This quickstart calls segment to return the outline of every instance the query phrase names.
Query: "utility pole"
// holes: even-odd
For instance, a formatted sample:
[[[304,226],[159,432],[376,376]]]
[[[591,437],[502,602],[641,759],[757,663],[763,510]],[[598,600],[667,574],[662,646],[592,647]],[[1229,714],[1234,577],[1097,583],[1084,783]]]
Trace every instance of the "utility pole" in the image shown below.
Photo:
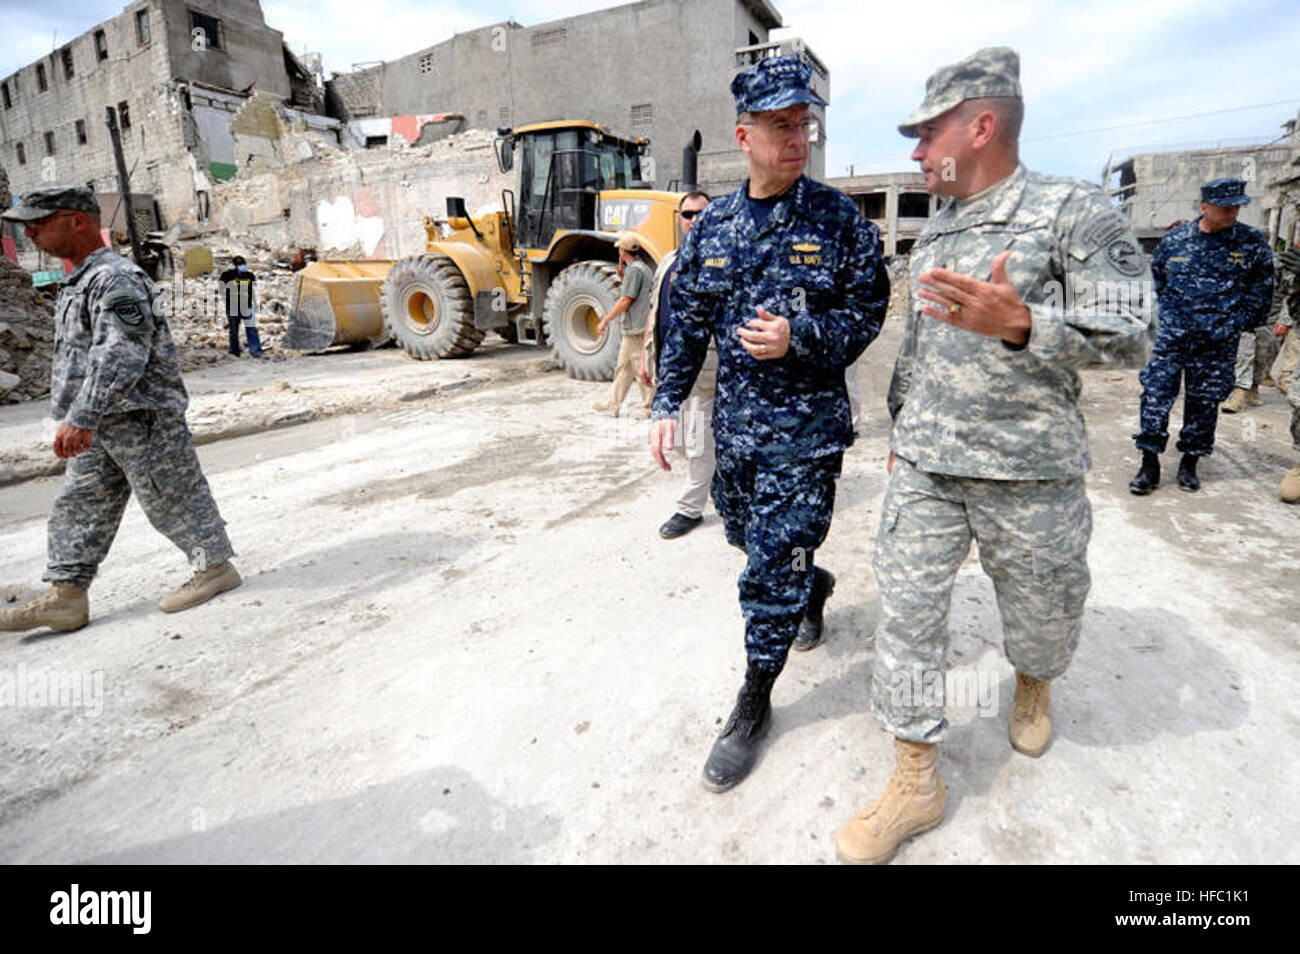
[[[146,264],[132,205],[130,187],[115,110],[110,105],[106,110],[106,119],[114,154],[117,172],[118,185],[126,215],[128,237],[131,245],[135,264],[144,270],[153,278],[152,262]]]

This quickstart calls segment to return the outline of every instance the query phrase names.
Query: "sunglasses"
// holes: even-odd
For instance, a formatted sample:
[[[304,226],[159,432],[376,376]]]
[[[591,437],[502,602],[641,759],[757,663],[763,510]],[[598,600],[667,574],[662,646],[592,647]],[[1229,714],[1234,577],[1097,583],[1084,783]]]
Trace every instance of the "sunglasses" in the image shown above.
[[[678,214],[684,219],[691,220],[700,214],[704,210],[680,210]]]

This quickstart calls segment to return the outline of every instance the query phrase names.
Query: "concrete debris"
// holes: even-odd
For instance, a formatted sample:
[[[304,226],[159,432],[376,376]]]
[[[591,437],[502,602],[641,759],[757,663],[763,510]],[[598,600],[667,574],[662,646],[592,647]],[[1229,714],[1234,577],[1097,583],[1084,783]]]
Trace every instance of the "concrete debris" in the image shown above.
[[[48,396],[54,336],[53,300],[48,293],[33,288],[28,272],[0,256],[0,402],[15,403]],[[217,274],[185,279],[181,274],[159,282],[155,306],[167,319],[178,348],[183,373],[234,358],[228,355],[227,325]],[[296,276],[285,268],[277,268],[272,261],[256,262],[251,256],[248,261],[258,278],[258,325],[264,351],[274,359],[283,357],[276,352],[285,330]],[[241,329],[241,349],[246,353],[246,339]]]
[[[500,204],[501,191],[513,186],[513,176],[499,172],[492,147],[494,136],[489,130],[473,129],[424,145],[345,152],[311,140],[310,156],[258,174],[245,173],[214,186],[212,220],[221,224],[231,240],[231,254],[264,254],[280,260],[283,250],[318,249],[320,257],[397,259],[424,251],[423,215],[444,216],[447,196],[462,196],[471,212]],[[210,235],[205,239],[220,259],[223,249]]]
[[[16,403],[49,394],[51,356],[53,351],[53,303],[47,296],[33,288],[30,274],[0,255],[0,401]]]

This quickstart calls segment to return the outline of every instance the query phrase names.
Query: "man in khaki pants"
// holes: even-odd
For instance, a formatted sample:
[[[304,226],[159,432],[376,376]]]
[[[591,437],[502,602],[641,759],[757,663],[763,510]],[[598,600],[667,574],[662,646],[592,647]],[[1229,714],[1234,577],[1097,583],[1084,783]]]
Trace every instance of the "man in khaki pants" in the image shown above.
[[[681,411],[683,430],[682,453],[687,462],[687,483],[672,515],[658,530],[663,539],[675,539],[688,533],[701,523],[716,466],[712,418],[717,385],[717,355],[715,347],[711,342],[704,365]],[[677,249],[664,256],[656,272],[639,378],[653,387],[657,381],[657,365],[666,325],[671,321],[669,296],[677,262]],[[678,227],[683,238],[711,200],[705,192],[695,190],[685,194],[679,202]]]
[[[622,340],[617,358],[612,389],[608,402],[593,404],[594,409],[617,417],[622,403],[635,378],[639,387],[642,407],[648,416],[653,398],[653,389],[646,383],[638,379],[637,372],[643,347],[646,324],[652,298],[651,291],[654,281],[654,275],[650,268],[639,256],[641,246],[637,234],[625,231],[615,244],[619,252],[619,272],[623,282],[619,299],[598,324],[597,335],[602,334],[611,322],[623,315]]]

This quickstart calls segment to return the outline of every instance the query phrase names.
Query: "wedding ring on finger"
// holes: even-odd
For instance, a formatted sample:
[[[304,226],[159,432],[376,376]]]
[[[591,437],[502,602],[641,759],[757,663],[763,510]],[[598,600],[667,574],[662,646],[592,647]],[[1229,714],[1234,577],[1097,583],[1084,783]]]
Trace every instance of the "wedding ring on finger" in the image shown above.
[[[949,315],[955,315],[960,313],[962,307],[960,303],[954,303],[949,305],[948,310]]]

